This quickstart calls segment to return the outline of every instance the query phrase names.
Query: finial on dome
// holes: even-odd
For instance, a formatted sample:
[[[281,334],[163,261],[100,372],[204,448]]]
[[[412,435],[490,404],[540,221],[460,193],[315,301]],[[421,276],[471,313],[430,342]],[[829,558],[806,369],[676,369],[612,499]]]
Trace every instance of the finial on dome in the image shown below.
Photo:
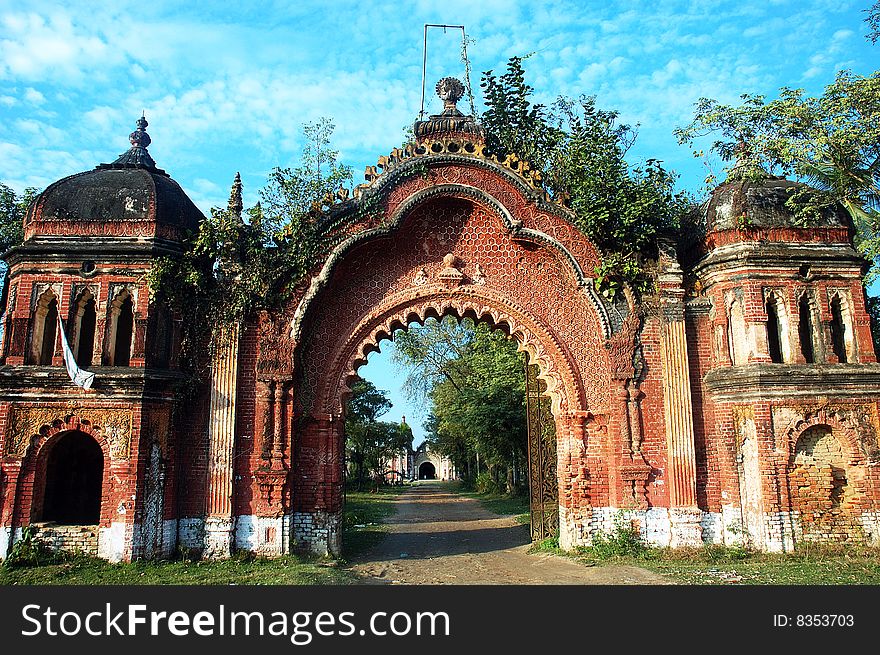
[[[435,89],[437,94],[443,102],[443,111],[439,114],[431,115],[428,120],[419,120],[414,123],[414,133],[417,140],[430,136],[454,133],[469,135],[473,138],[483,138],[483,133],[473,116],[465,116],[457,107],[457,103],[464,95],[466,91],[465,85],[455,77],[444,77],[437,82]]]
[[[146,130],[148,123],[143,112],[142,115],[136,122],[137,128],[129,136],[131,148],[116,159],[110,166],[126,166],[143,167],[152,169],[156,169],[156,164],[147,150],[152,141]]]

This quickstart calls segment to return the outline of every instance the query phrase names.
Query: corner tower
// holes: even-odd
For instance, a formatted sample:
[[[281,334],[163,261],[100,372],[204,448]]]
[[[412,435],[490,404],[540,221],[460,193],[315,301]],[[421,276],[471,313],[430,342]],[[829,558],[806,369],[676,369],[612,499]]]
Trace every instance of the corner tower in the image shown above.
[[[176,545],[174,498],[173,388],[178,379],[179,320],[165,307],[151,301],[145,279],[159,257],[180,254],[186,233],[197,229],[203,215],[179,186],[149,155],[148,120],[141,116],[129,138],[131,147],[113,162],[54,182],[34,200],[25,217],[25,242],[4,254],[10,268],[0,367],[0,450],[3,476],[0,482],[0,558],[20,535],[23,526],[34,525],[42,537],[62,547],[79,548],[112,560],[168,555]],[[75,385],[65,367],[62,331],[78,367],[96,374],[90,389]]]
[[[704,399],[696,413],[702,494],[708,506],[707,527],[715,542],[742,543],[764,550],[789,550],[803,540],[835,541],[880,539],[880,491],[877,400],[880,395],[880,370],[873,347],[862,279],[867,263],[853,247],[853,228],[847,212],[838,204],[823,207],[809,219],[801,219],[790,209],[792,204],[811,197],[811,189],[786,179],[738,166],[705,204],[706,233],[703,256],[692,268],[699,294],[689,305],[699,363],[697,397]]]

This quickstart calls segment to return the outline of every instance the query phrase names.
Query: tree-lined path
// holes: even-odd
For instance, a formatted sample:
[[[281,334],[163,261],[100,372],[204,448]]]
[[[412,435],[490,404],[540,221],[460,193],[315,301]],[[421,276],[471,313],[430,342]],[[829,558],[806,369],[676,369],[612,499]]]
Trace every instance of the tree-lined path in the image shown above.
[[[662,584],[666,582],[660,575],[632,566],[586,567],[568,559],[545,553],[529,554],[529,526],[517,524],[512,516],[496,516],[483,508],[477,500],[455,494],[446,482],[422,482],[404,490],[395,500],[395,513],[387,519],[390,534],[373,549],[355,560],[353,570],[371,583],[386,584]]]

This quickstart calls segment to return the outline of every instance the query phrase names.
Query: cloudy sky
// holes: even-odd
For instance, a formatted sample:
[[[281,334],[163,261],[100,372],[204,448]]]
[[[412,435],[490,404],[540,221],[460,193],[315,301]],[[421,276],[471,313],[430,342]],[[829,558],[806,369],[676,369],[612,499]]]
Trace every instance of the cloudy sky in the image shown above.
[[[673,140],[672,130],[689,122],[693,105],[702,95],[733,103],[744,92],[775,96],[781,86],[802,87],[816,94],[844,67],[865,75],[878,67],[880,48],[865,41],[864,11],[872,0],[761,0],[670,2],[455,0],[410,2],[403,0],[206,3],[196,2],[49,2],[0,0],[0,180],[20,192],[25,186],[44,187],[56,179],[111,161],[128,147],[127,137],[142,109],[147,114],[153,159],[176,179],[204,211],[224,203],[236,170],[242,172],[246,204],[254,204],[272,166],[295,164],[301,147],[301,125],[327,115],[337,123],[335,145],[357,174],[402,141],[403,129],[415,119],[420,106],[423,29],[424,23],[464,24],[470,39],[472,81],[479,106],[479,75],[487,69],[502,70],[509,56],[534,53],[526,62],[528,77],[540,101],[550,102],[558,95],[596,94],[600,108],[620,110],[623,121],[642,125],[633,159],[657,158],[681,173],[680,187],[700,191],[706,166]],[[464,74],[459,54],[460,32],[433,30],[428,39],[428,110],[439,109],[431,90],[438,77]]]

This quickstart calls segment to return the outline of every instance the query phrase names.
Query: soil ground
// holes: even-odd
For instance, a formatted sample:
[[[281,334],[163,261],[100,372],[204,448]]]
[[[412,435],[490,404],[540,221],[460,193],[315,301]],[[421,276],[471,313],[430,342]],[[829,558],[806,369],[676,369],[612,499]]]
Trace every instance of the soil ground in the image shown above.
[[[483,508],[478,500],[457,495],[443,482],[423,481],[406,489],[394,499],[395,513],[386,520],[390,531],[383,541],[353,561],[352,570],[370,583],[379,584],[665,584],[669,581],[658,574],[634,566],[613,566],[591,567],[548,553],[530,553],[529,526],[518,524],[513,516],[498,516]]]

